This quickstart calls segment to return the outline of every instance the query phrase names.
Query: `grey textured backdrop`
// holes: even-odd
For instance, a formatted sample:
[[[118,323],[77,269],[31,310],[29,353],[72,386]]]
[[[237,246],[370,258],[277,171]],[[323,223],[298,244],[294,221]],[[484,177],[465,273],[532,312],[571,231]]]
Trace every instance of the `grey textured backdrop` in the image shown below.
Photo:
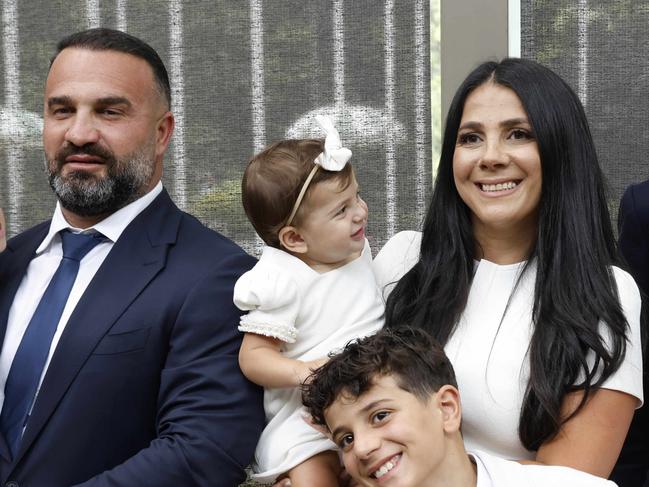
[[[623,0],[619,1],[597,0],[521,0],[521,25],[522,56],[537,60],[559,73],[575,90],[584,104],[600,159],[609,182],[609,205],[616,218],[621,193],[628,184],[649,178],[649,157],[646,152],[649,145],[649,31],[649,0]]]
[[[239,187],[243,168],[252,154],[270,142],[288,136],[314,135],[311,121],[315,113],[328,113],[337,119],[344,143],[354,151],[353,163],[370,209],[369,237],[375,250],[397,230],[417,227],[421,219],[430,185],[431,148],[429,58],[429,4],[422,0],[215,1],[71,0],[3,0],[0,96],[0,151],[3,170],[0,175],[0,201],[7,214],[10,235],[51,216],[54,200],[43,173],[43,159],[40,138],[43,87],[49,60],[57,40],[68,33],[96,26],[119,28],[142,38],[156,48],[166,62],[173,85],[173,105],[178,125],[166,160],[164,182],[177,204],[254,252],[259,244],[241,208]]]

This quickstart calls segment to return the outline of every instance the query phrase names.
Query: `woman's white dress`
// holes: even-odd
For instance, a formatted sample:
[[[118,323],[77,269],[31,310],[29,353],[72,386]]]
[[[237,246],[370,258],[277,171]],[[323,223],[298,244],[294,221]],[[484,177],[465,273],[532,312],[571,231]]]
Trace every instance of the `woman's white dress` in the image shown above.
[[[515,292],[513,290],[524,264],[498,265],[482,259],[477,264],[466,307],[455,330],[444,348],[454,367],[462,401],[463,418],[462,431],[467,450],[480,450],[507,459],[532,459],[535,454],[523,446],[518,435],[518,426],[523,398],[529,375],[527,352],[533,330],[532,319],[533,296],[536,270],[533,264],[522,277]],[[604,388],[621,391],[636,397],[638,408],[643,402],[640,327],[640,298],[638,288],[630,275],[619,268],[613,268],[623,310],[630,326],[625,359],[619,369],[602,384]],[[393,237],[378,254],[373,264],[378,283],[386,298],[396,283],[418,260],[421,234],[417,232],[401,232]],[[607,333],[604,327],[600,325],[603,333]]]
[[[242,317],[239,327],[241,331],[274,337],[284,342],[282,353],[287,358],[308,361],[327,356],[331,352],[341,349],[348,341],[374,333],[383,326],[384,312],[383,300],[372,271],[372,256],[367,240],[361,256],[343,266],[322,274],[315,271],[296,257],[275,248],[265,247],[258,263],[237,281],[234,292],[234,301],[238,308],[251,311]],[[267,423],[256,449],[253,478],[261,482],[270,482],[308,458],[323,451],[337,449],[332,442],[305,422],[299,388],[265,389],[264,402]]]

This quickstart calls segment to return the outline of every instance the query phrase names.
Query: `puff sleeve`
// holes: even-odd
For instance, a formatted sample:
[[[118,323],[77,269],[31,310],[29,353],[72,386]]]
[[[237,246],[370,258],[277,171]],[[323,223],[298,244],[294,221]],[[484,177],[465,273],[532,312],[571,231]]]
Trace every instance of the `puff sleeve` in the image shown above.
[[[297,337],[297,331],[295,324],[300,304],[300,298],[297,285],[287,274],[276,268],[269,266],[260,265],[261,261],[252,269],[241,276],[236,283],[234,290],[234,303],[239,309],[249,312],[241,317],[238,329],[243,332],[252,333],[272,337],[288,343],[294,343]]]

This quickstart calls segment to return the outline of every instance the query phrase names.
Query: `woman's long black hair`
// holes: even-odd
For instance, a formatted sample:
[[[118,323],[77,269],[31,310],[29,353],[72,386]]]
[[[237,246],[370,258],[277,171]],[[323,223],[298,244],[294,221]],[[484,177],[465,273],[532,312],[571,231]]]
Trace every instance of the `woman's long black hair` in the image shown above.
[[[559,76],[532,60],[506,59],[499,63],[487,61],[470,73],[455,95],[448,113],[437,180],[424,224],[419,261],[399,282],[387,301],[386,326],[395,327],[406,323],[426,330],[445,345],[465,308],[472,280],[476,247],[469,210],[459,196],[454,183],[452,164],[458,129],[467,96],[481,84],[492,82],[512,89],[522,102],[536,137],[542,166],[542,182],[537,239],[528,261],[536,263],[537,268],[532,315],[535,324],[529,348],[530,377],[523,401],[519,425],[519,436],[526,449],[535,450],[557,434],[562,424],[579,411],[590,394],[619,367],[625,355],[627,322],[618,299],[617,289],[610,265],[617,262],[616,246],[605,196],[603,178],[583,107],[575,94]],[[577,389],[584,390],[584,396],[577,410],[567,417],[561,417],[561,405],[566,394]],[[610,336],[608,348],[598,332],[599,321],[606,323]],[[591,353],[595,362],[586,360]]]

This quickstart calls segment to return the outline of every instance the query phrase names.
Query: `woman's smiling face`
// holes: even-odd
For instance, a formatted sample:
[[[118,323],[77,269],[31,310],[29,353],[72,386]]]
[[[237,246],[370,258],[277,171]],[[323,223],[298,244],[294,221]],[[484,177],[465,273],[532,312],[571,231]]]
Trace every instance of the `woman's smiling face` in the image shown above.
[[[534,133],[522,104],[515,91],[489,81],[474,90],[466,99],[458,132],[453,160],[453,171],[456,188],[461,198],[471,211],[474,233],[479,241],[479,235],[487,234],[491,235],[514,231],[519,232],[532,232],[535,236],[538,220],[538,208],[541,195],[542,179],[541,161]]]

